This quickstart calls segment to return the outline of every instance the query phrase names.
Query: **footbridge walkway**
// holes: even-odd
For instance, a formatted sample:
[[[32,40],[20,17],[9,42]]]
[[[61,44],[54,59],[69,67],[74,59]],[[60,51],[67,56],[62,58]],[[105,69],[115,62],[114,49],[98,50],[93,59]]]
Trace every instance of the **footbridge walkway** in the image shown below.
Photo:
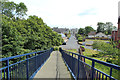
[[[54,80],[59,79],[63,79],[80,80],[100,80],[115,80],[119,79],[120,66],[119,66],[112,64],[97,60],[81,55],[63,50],[60,47],[59,51],[53,51],[53,48],[49,49],[51,50],[46,50],[42,51],[29,53],[21,55],[14,56],[6,58],[4,58],[0,59],[0,62],[3,64],[1,68],[0,66],[0,76],[1,80],[34,80],[37,78],[42,80],[44,78],[50,78]],[[95,67],[97,64],[101,64],[103,66],[107,66],[108,68],[109,74],[104,73],[103,71],[99,70]],[[89,60],[91,63],[91,65],[86,63],[86,60]],[[119,76],[114,77],[113,74],[115,74]]]

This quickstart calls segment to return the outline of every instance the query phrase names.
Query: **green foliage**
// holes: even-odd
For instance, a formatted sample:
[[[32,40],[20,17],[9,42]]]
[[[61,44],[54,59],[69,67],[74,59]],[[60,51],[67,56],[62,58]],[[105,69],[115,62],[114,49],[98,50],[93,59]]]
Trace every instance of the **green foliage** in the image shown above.
[[[101,32],[107,34],[105,35],[110,35],[113,29],[116,29],[115,25],[114,27],[113,24],[110,22],[105,22],[107,23],[99,22],[97,24],[98,28],[97,26],[97,33]]]
[[[27,9],[27,8],[25,4],[21,2],[22,3],[17,4],[13,2],[5,1],[0,1],[0,2],[2,9],[2,14],[3,14],[11,18],[16,16],[17,17],[22,18],[22,16],[26,15]]]
[[[99,51],[94,50],[90,49],[86,49],[85,47],[85,52],[83,52],[84,56],[87,56],[101,61],[105,61],[105,62],[107,61],[103,59],[100,57],[104,57],[99,55]],[[107,66],[97,63],[95,63],[95,68],[100,69],[98,70],[105,72],[103,73],[109,74],[110,72],[110,68]],[[114,69],[112,71],[112,77],[113,77],[119,80],[119,74],[118,76],[119,71]],[[85,62],[90,65],[92,65],[92,61],[87,59],[86,58]],[[101,75],[101,77],[102,77],[102,76]]]
[[[83,38],[82,37],[78,37],[78,41],[81,42],[83,41]]]
[[[83,37],[79,34],[76,35],[76,36],[78,40],[78,42],[82,42],[83,41]]]
[[[30,17],[26,20],[18,18],[14,19],[13,17],[12,19],[4,15],[3,14],[2,25],[2,47],[3,45],[2,49],[3,57],[8,57],[22,54],[35,51],[38,50],[45,50],[50,48],[54,46],[58,46],[62,44],[63,43],[63,39],[62,39],[61,35],[60,35],[57,33],[52,31],[52,29],[44,23],[42,19],[37,17],[38,16],[28,16]]]
[[[22,54],[39,50],[45,50],[50,48],[54,46],[58,46],[62,44],[63,43],[63,39],[60,37],[62,36],[57,33],[52,31],[52,29],[43,22],[42,18],[38,18],[37,16],[28,16],[30,17],[26,20],[27,19],[22,19],[22,16],[26,15],[27,9],[26,5],[25,4],[21,2],[22,3],[17,4],[13,2],[5,1],[0,1],[0,2],[2,9],[2,41],[2,52],[3,56],[1,57],[8,57]]]
[[[101,32],[104,33],[105,25],[104,23],[100,22],[98,22],[97,25],[98,26],[97,29],[97,33]]]
[[[91,31],[95,31],[94,30],[91,26],[86,26],[85,29],[85,35],[89,35],[87,34],[91,32]]]
[[[96,40],[93,44],[93,49],[101,50],[100,53],[99,57],[100,56],[101,56],[106,60],[111,61],[112,59],[112,63],[119,65],[118,64],[118,59],[120,54],[120,50],[115,47],[114,45],[103,42],[97,41]]]
[[[77,39],[82,36],[80,34],[76,34],[76,37]]]
[[[78,31],[78,34],[83,35],[85,34],[85,32],[84,28],[80,28]]]
[[[59,49],[58,45],[57,47],[56,45],[54,48],[54,51],[58,51]]]
[[[24,3],[20,2],[22,3],[17,4],[16,7],[16,12],[19,18],[20,17],[26,15],[27,9],[27,8]]]

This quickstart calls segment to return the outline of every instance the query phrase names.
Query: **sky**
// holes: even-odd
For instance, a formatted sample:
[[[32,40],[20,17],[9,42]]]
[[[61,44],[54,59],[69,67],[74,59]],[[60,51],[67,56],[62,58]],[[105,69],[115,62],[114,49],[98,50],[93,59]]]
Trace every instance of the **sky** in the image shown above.
[[[118,3],[120,0],[8,0],[11,1],[15,1],[13,2],[18,3],[22,2],[27,6],[28,10],[27,14],[28,16],[33,15],[37,15],[35,16],[41,17],[46,24],[51,27],[69,28],[85,28],[87,26],[91,26],[95,29],[97,29],[97,23],[100,22],[104,22],[104,23],[108,22],[112,22],[114,26],[117,26],[118,16]]]

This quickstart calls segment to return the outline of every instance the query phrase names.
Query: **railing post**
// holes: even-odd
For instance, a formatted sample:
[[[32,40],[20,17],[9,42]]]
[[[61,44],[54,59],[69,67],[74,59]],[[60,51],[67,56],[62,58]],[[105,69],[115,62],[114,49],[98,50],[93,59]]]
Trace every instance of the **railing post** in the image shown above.
[[[26,72],[27,80],[29,80],[29,62],[28,55],[26,56],[27,60],[26,67]]]
[[[112,68],[110,68],[110,80],[111,80],[112,72]]]
[[[95,63],[92,59],[92,80],[94,80],[94,67]]]
[[[9,69],[9,58],[6,62],[7,70],[7,80],[10,80]]]
[[[73,57],[73,52],[72,54],[72,59],[71,57],[72,65],[72,71],[73,69],[73,59],[72,61]]]
[[[84,58],[84,63],[85,61],[85,56]]]
[[[35,53],[35,67],[37,71],[37,53]]]
[[[80,55],[78,55],[78,69],[77,80],[79,80],[79,63]]]

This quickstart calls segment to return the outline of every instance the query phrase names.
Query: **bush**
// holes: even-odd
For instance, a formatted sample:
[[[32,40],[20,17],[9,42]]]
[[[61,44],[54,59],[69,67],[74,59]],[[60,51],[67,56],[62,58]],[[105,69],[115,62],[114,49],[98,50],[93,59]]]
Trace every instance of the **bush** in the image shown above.
[[[99,55],[97,54],[93,54],[92,57],[97,57]]]
[[[81,42],[83,41],[83,38],[82,37],[78,37],[78,41]]]
[[[112,63],[112,60],[111,59],[107,59],[106,62],[111,63]]]
[[[59,49],[58,45],[57,47],[56,45],[54,48],[54,51],[58,51]]]
[[[99,52],[100,56],[101,56],[105,59],[106,59],[107,62],[112,62],[114,64],[119,61],[118,58],[120,54],[120,50],[116,48],[114,48],[114,45],[103,42],[97,41],[96,40],[93,44],[93,49],[95,49],[100,50],[100,54]],[[109,60],[105,58],[105,56],[109,56],[107,57],[112,59],[110,60],[114,60],[114,62]]]

